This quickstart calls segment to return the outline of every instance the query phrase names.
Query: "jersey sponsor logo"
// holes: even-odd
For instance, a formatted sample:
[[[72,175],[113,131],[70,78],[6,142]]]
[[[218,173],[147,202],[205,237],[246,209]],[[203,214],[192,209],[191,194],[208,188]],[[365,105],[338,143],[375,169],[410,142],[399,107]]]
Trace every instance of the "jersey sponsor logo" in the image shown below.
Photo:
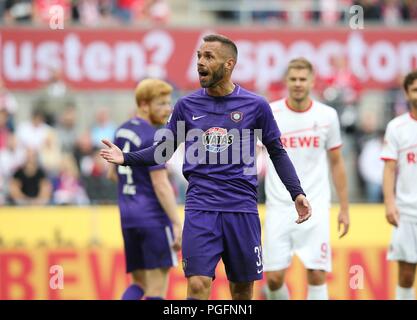
[[[193,114],[192,119],[193,121],[206,117],[206,115],[198,116],[194,116]]]
[[[236,123],[241,121],[243,118],[243,113],[239,111],[235,111],[230,114],[231,118],[232,121],[236,122]]]
[[[202,136],[203,140],[203,145],[205,146],[205,150],[211,152],[217,153],[221,152],[225,150],[233,143],[234,137],[232,134],[228,134],[227,129],[223,128],[216,127],[212,127],[205,131]]]
[[[296,137],[282,137],[280,138],[284,148],[318,148],[320,147],[320,137],[318,136],[300,136]]]

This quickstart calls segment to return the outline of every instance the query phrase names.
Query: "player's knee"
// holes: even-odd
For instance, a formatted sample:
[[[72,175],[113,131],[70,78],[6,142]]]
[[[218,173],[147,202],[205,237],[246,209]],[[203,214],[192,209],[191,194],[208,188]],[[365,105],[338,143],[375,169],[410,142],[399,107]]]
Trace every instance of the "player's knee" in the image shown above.
[[[193,276],[194,277],[190,277],[188,281],[189,282],[188,286],[191,293],[192,294],[199,294],[204,292],[210,289],[211,284],[211,280],[207,278],[203,277]]]
[[[285,280],[283,272],[268,272],[266,278],[267,276],[267,282],[268,288],[272,291],[274,291],[280,289],[284,284],[284,280]]]
[[[146,281],[144,275],[141,273],[137,273],[133,272],[132,275],[132,279],[133,283],[139,286],[144,289],[146,289]]]
[[[166,287],[166,283],[165,279],[161,278],[154,278],[153,280],[148,282],[146,290],[146,294],[149,296],[163,296],[165,295]]]
[[[313,270],[309,269],[308,272],[308,281],[310,285],[316,285],[316,286],[325,284],[326,280],[326,272],[322,270]]]
[[[147,296],[151,296],[162,297],[165,295],[165,287],[163,283],[159,282],[153,282],[147,285],[146,292],[145,292]]]
[[[399,284],[400,286],[405,288],[409,288],[413,286],[414,282],[415,273],[411,270],[403,270],[400,272],[399,279]]]
[[[231,291],[232,299],[235,300],[250,300],[252,299],[253,291],[253,282],[248,282],[250,283],[234,283],[231,287]]]

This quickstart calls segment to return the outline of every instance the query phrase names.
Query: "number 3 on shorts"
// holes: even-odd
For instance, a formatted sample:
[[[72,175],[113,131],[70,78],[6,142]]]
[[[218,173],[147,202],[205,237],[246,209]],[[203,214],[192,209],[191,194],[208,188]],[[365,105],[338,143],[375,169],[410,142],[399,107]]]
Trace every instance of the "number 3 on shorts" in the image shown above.
[[[261,246],[255,246],[254,249],[255,254],[257,254],[257,262],[256,260],[257,272],[258,274],[262,272],[263,272],[262,261],[262,250]]]

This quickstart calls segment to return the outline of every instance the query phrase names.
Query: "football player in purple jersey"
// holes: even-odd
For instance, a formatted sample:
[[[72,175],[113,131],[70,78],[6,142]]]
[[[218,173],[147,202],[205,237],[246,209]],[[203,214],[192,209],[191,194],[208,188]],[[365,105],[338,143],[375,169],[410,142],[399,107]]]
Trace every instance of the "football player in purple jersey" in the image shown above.
[[[237,62],[237,46],[229,39],[220,35],[207,35],[197,53],[198,57],[197,67],[201,89],[182,98],[177,102],[166,126],[156,137],[156,142],[152,147],[136,152],[125,152],[107,140],[102,141],[108,147],[101,150],[101,156],[109,162],[125,166],[146,166],[158,164],[168,160],[180,143],[185,142],[185,152],[183,174],[189,183],[186,198],[182,247],[183,267],[187,282],[187,299],[205,299],[209,298],[217,264],[221,258],[224,263],[233,299],[251,299],[253,295],[253,282],[262,278],[263,268],[262,260],[261,231],[257,205],[257,182],[255,157],[256,139],[259,138],[266,147],[279,176],[288,190],[298,212],[297,224],[310,218],[311,210],[294,168],[280,141],[280,133],[269,105],[265,99],[232,82],[231,78],[232,72]]]
[[[145,299],[162,299],[166,296],[169,268],[177,265],[177,252],[181,247],[181,239],[182,225],[178,213],[173,189],[168,179],[167,171],[164,164],[160,164],[152,166],[144,167],[118,166],[109,171],[109,177],[118,181],[118,200],[125,251],[127,273],[131,273],[133,278],[133,284],[127,288],[123,295],[122,299],[129,300],[137,300],[145,296]],[[136,116],[121,125],[115,133],[114,145],[126,152],[135,152],[152,146],[156,130],[155,126],[165,124],[168,117],[171,112],[171,97],[172,87],[166,82],[156,79],[145,79],[138,84],[135,92],[137,107]]]

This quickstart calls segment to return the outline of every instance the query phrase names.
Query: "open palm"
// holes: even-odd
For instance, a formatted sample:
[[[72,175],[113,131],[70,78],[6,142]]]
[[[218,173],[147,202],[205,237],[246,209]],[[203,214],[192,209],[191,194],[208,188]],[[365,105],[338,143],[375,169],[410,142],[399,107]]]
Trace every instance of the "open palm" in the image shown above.
[[[114,144],[108,140],[103,139],[102,141],[108,148],[100,150],[100,156],[107,161],[115,164],[122,165],[124,162],[123,152]]]
[[[298,218],[296,222],[298,224],[302,223],[310,218],[312,211],[311,207],[308,201],[305,196],[300,194],[295,200],[295,206],[299,217]]]

